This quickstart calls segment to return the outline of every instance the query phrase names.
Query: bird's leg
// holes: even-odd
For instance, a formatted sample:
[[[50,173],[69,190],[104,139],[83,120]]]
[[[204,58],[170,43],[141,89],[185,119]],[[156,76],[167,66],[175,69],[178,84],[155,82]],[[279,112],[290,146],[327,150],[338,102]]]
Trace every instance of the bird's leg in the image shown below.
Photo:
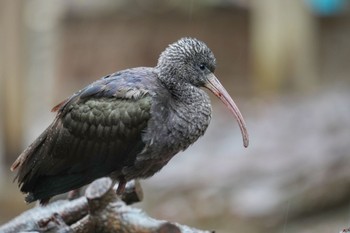
[[[116,191],[117,196],[118,195],[122,195],[125,190],[125,187],[127,182],[125,178],[123,177],[119,177],[118,181],[119,179],[118,187]]]

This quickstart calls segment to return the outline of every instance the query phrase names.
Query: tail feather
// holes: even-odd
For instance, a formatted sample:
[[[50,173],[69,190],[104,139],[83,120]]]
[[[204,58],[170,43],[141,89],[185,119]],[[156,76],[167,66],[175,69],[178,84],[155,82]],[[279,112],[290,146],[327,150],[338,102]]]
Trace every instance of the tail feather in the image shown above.
[[[34,188],[28,194],[25,198],[25,201],[28,203],[33,202],[38,200],[42,203],[46,202],[53,196],[73,190],[79,188],[86,183],[92,182],[92,179],[84,174],[71,174],[67,175],[53,176],[40,177],[37,181]]]
[[[41,176],[37,172],[40,167],[38,163],[43,160],[47,153],[46,153],[50,148],[48,141],[49,135],[55,125],[56,121],[54,121],[33,143],[24,150],[12,165],[11,168],[12,171],[18,170],[15,180],[19,180],[17,181],[21,191],[29,194],[26,198],[26,202],[31,202],[35,200],[35,195],[33,196],[32,192],[36,187],[37,183]]]
[[[48,132],[50,128],[49,126],[33,143],[24,150],[10,167],[11,171],[15,171],[18,167],[20,169],[23,165],[25,163],[34,155],[44,142],[46,140]]]

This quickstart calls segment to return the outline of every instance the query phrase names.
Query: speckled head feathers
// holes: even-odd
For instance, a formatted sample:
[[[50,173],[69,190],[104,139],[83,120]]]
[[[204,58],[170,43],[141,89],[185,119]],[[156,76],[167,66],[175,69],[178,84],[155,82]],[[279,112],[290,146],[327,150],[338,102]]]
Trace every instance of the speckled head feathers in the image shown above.
[[[216,65],[216,60],[212,52],[205,43],[201,41],[194,38],[185,37],[169,45],[161,54],[159,58],[157,68],[162,72],[165,77],[170,75],[180,77],[196,77],[200,76],[202,72],[198,69],[203,64],[209,72],[214,72]]]
[[[199,62],[206,62],[210,68],[214,71],[216,64],[216,60],[212,52],[205,43],[201,41],[194,38],[184,37],[176,42],[169,45],[161,54],[158,62],[158,66],[163,64],[165,61],[168,65],[169,62],[179,62],[183,61],[185,62],[191,60],[196,60]]]

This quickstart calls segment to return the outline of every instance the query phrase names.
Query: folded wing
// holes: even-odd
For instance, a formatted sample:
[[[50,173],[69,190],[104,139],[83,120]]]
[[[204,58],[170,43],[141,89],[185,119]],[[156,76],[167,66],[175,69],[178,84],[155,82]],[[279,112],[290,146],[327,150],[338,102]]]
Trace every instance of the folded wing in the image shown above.
[[[108,175],[114,171],[120,171],[123,167],[132,165],[135,158],[145,145],[141,138],[150,117],[151,97],[147,90],[140,85],[133,85],[129,87],[124,79],[116,76],[102,79],[90,85],[59,105],[54,108],[58,111],[56,119],[19,157],[12,166],[12,170],[18,169],[17,177],[22,192],[29,193],[25,200],[29,202],[48,199],[53,196],[85,185],[97,178]]]

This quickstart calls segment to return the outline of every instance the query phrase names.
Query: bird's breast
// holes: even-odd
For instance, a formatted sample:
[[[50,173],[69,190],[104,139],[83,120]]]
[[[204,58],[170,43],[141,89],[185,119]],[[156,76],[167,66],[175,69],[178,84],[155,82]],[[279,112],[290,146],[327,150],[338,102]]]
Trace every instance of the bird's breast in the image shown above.
[[[200,137],[204,134],[210,122],[211,116],[211,110],[210,105],[205,102],[201,102],[196,105],[192,105],[189,107],[178,110],[172,113],[169,118],[167,124],[169,132],[169,138],[173,140],[172,144],[179,144],[182,150],[186,149],[190,145],[193,143]]]
[[[146,133],[144,137],[148,145],[154,153],[154,156],[158,156],[165,160],[169,160],[174,155],[180,151],[185,149],[196,141],[200,137],[204,134],[211,120],[211,107],[209,98],[205,92],[199,92],[190,98],[192,101],[180,101],[174,100],[160,101],[153,106],[152,110],[152,118],[149,122]]]

